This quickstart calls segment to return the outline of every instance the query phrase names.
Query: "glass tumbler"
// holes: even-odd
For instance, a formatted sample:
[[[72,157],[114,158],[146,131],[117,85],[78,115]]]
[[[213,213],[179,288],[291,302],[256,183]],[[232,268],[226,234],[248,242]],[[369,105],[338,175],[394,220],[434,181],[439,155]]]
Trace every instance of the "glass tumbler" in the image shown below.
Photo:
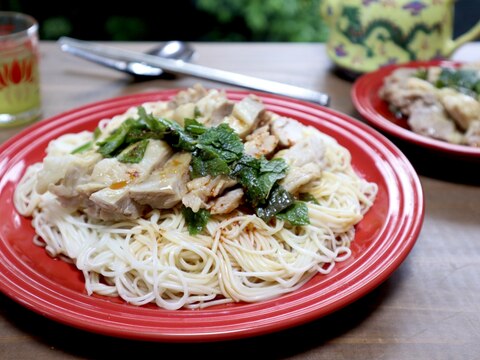
[[[41,113],[40,87],[38,63],[38,23],[34,18],[28,15],[16,12],[8,12],[0,11],[0,127],[14,126],[33,121],[39,117]]]

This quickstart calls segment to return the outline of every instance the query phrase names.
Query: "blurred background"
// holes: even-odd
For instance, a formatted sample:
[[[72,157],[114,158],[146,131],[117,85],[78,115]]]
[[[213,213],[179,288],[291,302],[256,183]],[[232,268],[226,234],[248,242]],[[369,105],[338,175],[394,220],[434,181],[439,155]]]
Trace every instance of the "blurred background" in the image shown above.
[[[86,40],[143,41],[177,40],[198,41],[212,41],[325,42],[327,35],[327,29],[319,14],[320,0],[187,0],[165,1],[138,0],[126,1],[95,1],[91,0],[73,1],[0,0],[0,10],[21,11],[32,15],[40,22],[40,35],[42,40],[55,40],[64,35]],[[468,29],[480,19],[480,0],[457,0],[455,10],[455,37]]]

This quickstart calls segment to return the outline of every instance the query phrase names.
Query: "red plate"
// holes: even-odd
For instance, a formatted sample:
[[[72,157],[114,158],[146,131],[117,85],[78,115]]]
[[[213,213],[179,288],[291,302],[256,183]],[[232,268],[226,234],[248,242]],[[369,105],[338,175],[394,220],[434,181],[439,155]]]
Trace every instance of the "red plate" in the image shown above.
[[[183,310],[169,311],[150,305],[140,307],[129,305],[119,299],[86,295],[82,273],[72,265],[50,258],[43,249],[34,245],[32,239],[34,233],[29,220],[19,215],[13,206],[12,197],[15,187],[28,165],[42,160],[47,143],[62,134],[94,129],[98,121],[123,112],[128,108],[147,101],[168,100],[178,91],[170,90],[122,97],[96,103],[72,110],[36,124],[9,141],[0,148],[0,197],[1,209],[0,242],[0,290],[26,307],[56,321],[89,331],[113,336],[136,339],[164,341],[214,341],[260,335],[298,325],[333,312],[358,299],[378,286],[401,264],[415,243],[422,225],[424,213],[423,193],[416,173],[404,155],[390,142],[381,135],[367,126],[336,111],[311,104],[270,95],[256,93],[262,98],[268,109],[311,125],[334,137],[351,152],[353,165],[359,175],[378,184],[379,190],[375,204],[357,226],[357,234],[352,246],[352,257],[346,261],[338,264],[328,276],[318,275],[299,290],[274,300],[250,304],[241,303],[218,306],[200,310]],[[227,91],[231,100],[239,100],[248,93],[243,91]]]
[[[387,103],[378,96],[378,93],[383,84],[383,79],[395,70],[400,67],[416,68],[421,67],[436,66],[457,67],[462,63],[450,61],[435,60],[424,62],[420,61],[383,67],[373,72],[362,75],[354,84],[352,88],[352,100],[357,110],[365,119],[369,123],[385,133],[422,147],[452,156],[469,160],[480,160],[480,148],[462,145],[451,144],[444,141],[438,140],[417,134],[410,130],[405,119],[397,119],[389,109]]]

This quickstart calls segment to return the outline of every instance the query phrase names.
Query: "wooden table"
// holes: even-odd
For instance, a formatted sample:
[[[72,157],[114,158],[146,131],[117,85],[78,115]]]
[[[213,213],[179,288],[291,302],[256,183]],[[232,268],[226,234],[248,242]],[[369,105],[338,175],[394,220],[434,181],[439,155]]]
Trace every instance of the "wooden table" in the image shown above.
[[[446,180],[456,162],[441,160],[438,168],[432,165],[435,155],[421,163],[413,153],[412,159],[421,179],[426,201],[426,211],[423,229],[413,250],[398,270],[376,290],[340,311],[302,326],[260,337],[227,342],[191,344],[148,343],[105,337],[71,328],[45,318],[0,295],[0,359],[37,359],[114,358],[118,356],[137,359],[170,356],[189,358],[258,358],[265,353],[267,358],[318,359],[480,359],[480,189],[471,172],[468,164],[455,170],[466,172],[462,178]],[[351,83],[334,75],[322,44],[197,44],[197,63],[328,92],[332,95],[332,108],[357,117],[350,98]],[[135,82],[126,75],[95,65],[61,52],[56,43],[42,42],[41,47],[41,71],[44,117],[48,117],[78,106],[112,97],[146,91],[190,86],[199,81],[192,78]],[[455,59],[480,61],[480,43],[466,45],[456,53]],[[114,45],[136,50],[146,50],[154,44],[126,43]],[[0,143],[21,130],[0,130]],[[214,83],[201,82],[208,87],[220,86]]]

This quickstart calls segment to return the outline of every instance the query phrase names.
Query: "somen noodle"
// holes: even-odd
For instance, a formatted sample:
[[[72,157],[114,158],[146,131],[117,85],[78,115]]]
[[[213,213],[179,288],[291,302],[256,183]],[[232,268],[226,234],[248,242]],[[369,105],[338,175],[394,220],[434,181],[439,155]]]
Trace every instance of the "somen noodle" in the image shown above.
[[[127,217],[113,220],[95,217],[83,208],[64,201],[49,187],[47,191],[38,191],[39,178],[45,170],[45,163],[36,163],[29,167],[15,191],[14,200],[16,208],[22,215],[31,217],[36,234],[35,243],[44,247],[48,254],[72,262],[84,274],[86,292],[109,296],[117,296],[134,305],[153,303],[164,309],[199,308],[233,302],[256,302],[274,298],[298,289],[316,274],[328,274],[338,262],[348,259],[351,254],[350,245],[355,236],[355,226],[372,205],[377,191],[376,184],[368,182],[356,174],[351,165],[350,153],[333,138],[313,128],[307,127],[325,145],[321,175],[301,187],[301,193],[310,195],[312,201],[305,201],[310,223],[296,226],[280,216],[264,220],[249,207],[241,205],[227,213],[211,214],[204,228],[195,234],[190,230],[180,204],[167,209],[149,207],[138,217]],[[85,131],[77,134],[66,134],[50,142],[46,157],[72,156],[73,151],[92,139],[93,133]],[[135,113],[137,109],[130,109],[126,115],[116,117],[111,121],[102,121],[99,126],[105,137],[124,120]],[[147,110],[165,109],[165,103],[143,104]]]

